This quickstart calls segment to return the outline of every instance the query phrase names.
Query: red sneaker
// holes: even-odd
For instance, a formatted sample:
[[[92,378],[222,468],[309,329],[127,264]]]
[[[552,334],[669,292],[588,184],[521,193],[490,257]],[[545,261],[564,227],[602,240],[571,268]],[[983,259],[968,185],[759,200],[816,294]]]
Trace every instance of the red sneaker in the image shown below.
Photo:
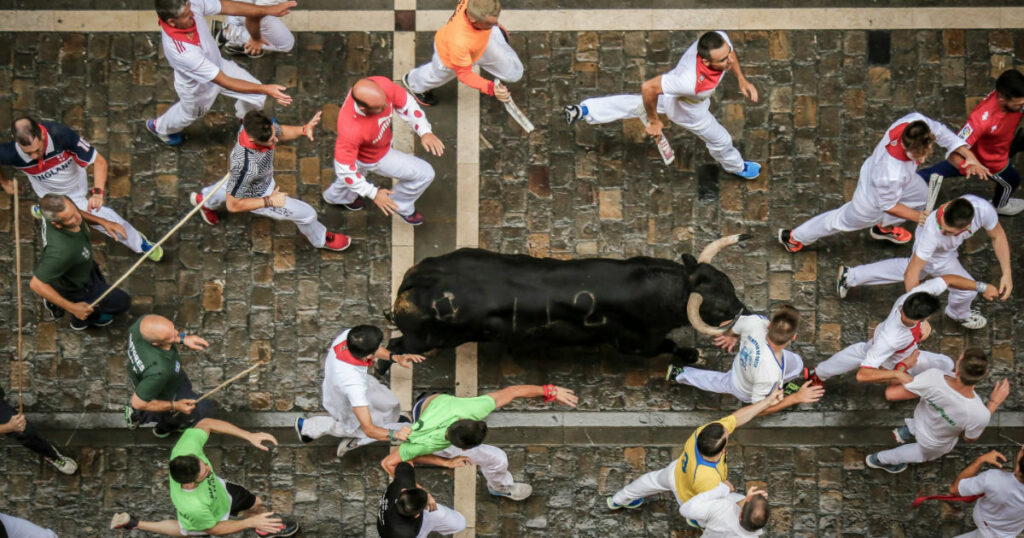
[[[808,372],[805,367],[804,377],[805,375],[805,380],[809,378],[812,382],[812,386],[824,386],[824,381],[817,376],[813,369]]]
[[[877,240],[883,240],[902,245],[910,242],[913,238],[913,234],[904,228],[897,226],[893,226],[886,230],[879,225],[874,225],[870,231],[870,236]]]
[[[216,225],[219,221],[217,214],[212,210],[204,206],[200,210],[201,217],[208,225]],[[203,201],[203,194],[194,192],[190,194],[190,200],[193,206],[200,206]]]
[[[348,248],[351,243],[349,236],[344,234],[327,232],[325,235],[325,244],[323,248],[335,251],[342,251]]]
[[[417,226],[423,223],[425,220],[424,216],[419,212],[415,212],[410,216],[399,215],[403,220],[413,226]]]
[[[803,244],[792,239],[791,234],[791,230],[785,229],[778,229],[778,240],[789,252],[794,253],[800,251],[804,246]]]

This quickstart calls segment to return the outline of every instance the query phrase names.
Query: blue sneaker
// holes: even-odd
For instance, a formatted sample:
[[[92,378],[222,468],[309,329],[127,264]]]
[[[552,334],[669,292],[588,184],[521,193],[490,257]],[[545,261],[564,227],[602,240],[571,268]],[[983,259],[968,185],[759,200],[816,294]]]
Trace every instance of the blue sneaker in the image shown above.
[[[686,519],[687,524],[691,527],[699,529],[703,529],[704,528],[700,526],[699,522],[693,519]]]
[[[182,134],[178,133],[166,135],[161,134],[156,130],[155,119],[148,119],[145,124],[147,130],[166,144],[170,146],[175,146],[181,144],[183,140]]]
[[[34,219],[38,220],[42,220],[43,216],[39,205],[33,205],[30,210],[32,215]]]
[[[638,508],[644,504],[645,500],[642,498],[636,499],[625,504],[619,504],[613,501],[613,499],[610,495],[606,500],[607,505],[609,509],[614,510],[618,510],[622,508],[630,509],[634,509]]]
[[[140,235],[142,239],[141,247],[143,252],[148,254],[148,259],[154,262],[159,262],[162,258],[163,254],[163,250],[161,246],[156,246],[154,249],[154,246],[140,231]]]
[[[904,425],[899,427],[892,430],[895,439],[898,444],[904,444],[912,441],[916,438],[910,430],[908,426]]]
[[[302,443],[311,443],[314,439],[307,436],[303,435],[301,431],[304,424],[304,417],[297,417],[294,425],[297,435]]]
[[[869,454],[865,460],[866,465],[870,468],[883,470],[892,474],[897,474],[902,472],[907,469],[908,465],[907,463],[903,463],[894,465],[886,465],[879,461],[876,454]]]
[[[758,163],[750,161],[744,161],[744,167],[742,171],[732,173],[735,175],[750,180],[757,178],[760,173],[761,167]]]

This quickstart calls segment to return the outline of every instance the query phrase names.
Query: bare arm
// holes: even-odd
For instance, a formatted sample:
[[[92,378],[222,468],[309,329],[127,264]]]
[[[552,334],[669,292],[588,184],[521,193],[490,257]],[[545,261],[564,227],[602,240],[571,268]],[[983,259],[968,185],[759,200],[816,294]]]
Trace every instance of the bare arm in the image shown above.
[[[218,433],[230,435],[247,441],[266,452],[269,448],[261,444],[265,441],[273,443],[276,447],[277,443],[275,438],[268,434],[260,432],[249,432],[225,421],[211,418],[204,418],[197,423],[194,427],[202,430],[208,433]]]
[[[641,91],[642,99],[648,122],[647,129],[647,133],[652,136],[660,136],[662,127],[663,127],[657,112],[657,106],[659,97],[663,92],[661,84],[661,75],[646,81],[642,84]]]
[[[740,427],[759,415],[768,408],[781,402],[783,398],[783,390],[777,389],[766,398],[758,402],[739,409],[732,414],[736,421],[736,427]]]
[[[191,412],[195,406],[195,399],[184,399],[172,401],[155,400],[146,401],[139,398],[137,394],[133,393],[130,402],[132,409],[157,413],[162,412],[176,411],[187,414]]]
[[[955,481],[949,488],[950,493],[954,495],[961,495],[959,489],[959,485],[962,480],[976,476],[982,468],[983,464],[988,463],[1002,469],[1002,462],[1006,462],[1006,457],[998,451],[992,450],[976,459],[963,470],[957,477]]]
[[[96,154],[96,158],[93,164],[93,181],[94,187],[101,189],[105,191],[106,187],[109,166],[107,160],[102,155],[97,152]]]
[[[273,16],[280,17],[285,15],[289,12],[291,8],[296,6],[297,2],[291,1],[271,6],[260,7],[253,4],[229,0],[222,0],[220,14],[225,15],[233,15],[247,17],[254,17],[257,21],[264,16]]]
[[[769,407],[761,412],[759,416],[765,416],[802,403],[813,403],[819,401],[824,394],[824,387],[820,386],[813,386],[812,381],[807,380],[797,392],[786,396],[778,403]]]
[[[897,204],[885,212],[889,214],[906,220],[910,222],[918,222],[923,212],[915,210],[901,203],[897,203]]]
[[[919,396],[905,388],[904,384],[897,384],[886,387],[885,397],[887,401],[903,401],[918,398]]]
[[[756,88],[745,77],[742,72],[742,69],[735,50],[734,48],[730,54],[732,62],[730,70],[734,72],[738,82],[739,88],[743,94],[754,102],[758,102],[758,94]]]
[[[389,430],[378,426],[373,423],[371,415],[368,406],[361,406],[352,408],[360,424],[362,431],[369,437],[376,440],[383,441],[390,440],[389,435]],[[396,439],[405,441],[412,429],[407,426],[396,431],[394,435]]]
[[[904,275],[905,290],[908,291],[920,284],[920,276],[927,262],[916,255],[912,255]]]
[[[486,395],[489,396],[495,400],[495,408],[499,409],[517,398],[521,398],[544,397],[544,387],[537,385],[514,385]],[[571,407],[575,407],[577,399],[572,390],[561,387],[554,387],[556,392],[556,401],[563,404]]]
[[[992,242],[994,252],[1000,265],[1001,275],[999,290],[1002,301],[1008,299],[1012,291],[1012,281],[1010,259],[1010,254],[1007,236],[1003,227],[997,223],[996,227],[987,232]]]
[[[901,384],[909,383],[913,378],[907,373],[902,371],[877,368],[862,367],[858,369],[856,377],[857,381],[861,383],[887,383],[894,380]]]

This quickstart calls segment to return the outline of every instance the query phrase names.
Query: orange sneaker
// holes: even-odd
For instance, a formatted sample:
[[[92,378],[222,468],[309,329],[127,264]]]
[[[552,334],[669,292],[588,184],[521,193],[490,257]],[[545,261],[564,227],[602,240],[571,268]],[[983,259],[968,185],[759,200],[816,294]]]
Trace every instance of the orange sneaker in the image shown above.
[[[900,245],[909,243],[913,238],[912,233],[902,227],[897,226],[893,226],[886,230],[879,225],[874,225],[870,231],[870,235],[873,239],[888,241]]]

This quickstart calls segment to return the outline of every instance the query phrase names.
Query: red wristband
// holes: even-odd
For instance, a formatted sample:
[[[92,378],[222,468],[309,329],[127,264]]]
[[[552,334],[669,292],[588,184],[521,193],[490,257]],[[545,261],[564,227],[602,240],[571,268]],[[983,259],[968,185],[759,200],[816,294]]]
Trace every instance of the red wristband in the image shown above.
[[[104,194],[104,190],[102,188],[94,187],[89,192],[90,195],[102,195]]]
[[[894,370],[897,371],[906,373],[909,368],[904,362],[900,361],[895,365]]]
[[[556,400],[557,393],[557,388],[551,384],[547,384],[542,386],[544,393],[544,403],[550,403]]]

